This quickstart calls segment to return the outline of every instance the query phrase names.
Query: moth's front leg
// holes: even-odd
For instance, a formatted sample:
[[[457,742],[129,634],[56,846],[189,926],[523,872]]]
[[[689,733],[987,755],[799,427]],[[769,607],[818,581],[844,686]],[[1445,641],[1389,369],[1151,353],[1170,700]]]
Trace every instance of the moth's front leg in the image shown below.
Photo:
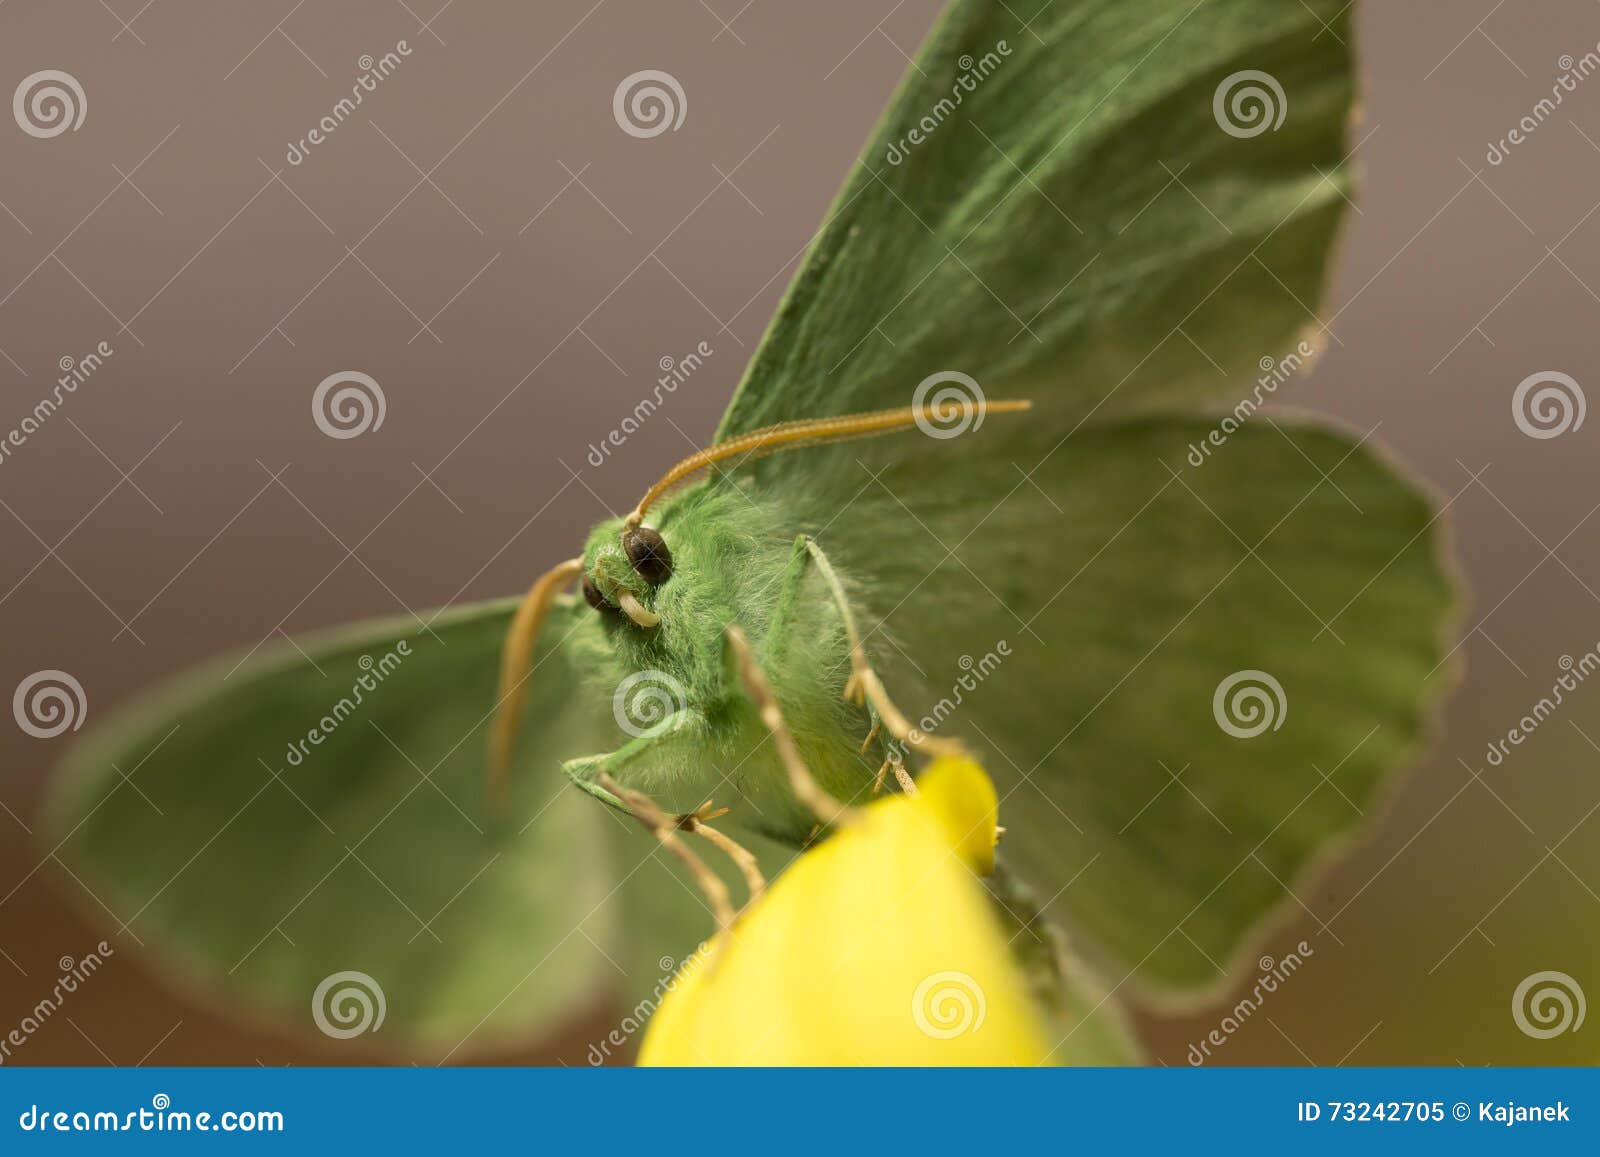
[[[685,708],[668,716],[647,734],[640,736],[615,751],[566,761],[562,769],[577,786],[605,803],[638,819],[662,844],[689,867],[704,888],[718,914],[719,925],[725,927],[732,921],[725,888],[679,841],[677,832],[700,836],[730,857],[745,879],[752,900],[760,897],[766,884],[754,854],[707,822],[727,812],[727,808],[715,809],[709,799],[694,810],[673,816],[661,811],[646,792],[622,780],[631,766],[646,758],[669,755],[671,746],[679,743],[692,750],[701,750],[709,724],[702,712]]]
[[[641,786],[629,782],[628,768],[651,756],[659,759],[670,754],[675,747],[693,748],[699,744],[709,729],[709,724],[703,713],[693,708],[683,708],[671,713],[644,733],[614,751],[571,759],[563,763],[563,771],[578,787],[609,805],[624,811],[631,811],[627,804],[601,784],[601,777],[609,777],[628,786]]]
[[[856,653],[860,651],[860,640],[851,608],[839,581],[821,548],[809,535],[801,534],[796,538],[779,591],[764,649],[764,659],[773,668],[782,669],[790,646],[796,637],[799,605],[805,581],[813,569],[820,571],[842,621],[851,650],[853,667]],[[875,705],[869,701],[865,704],[870,723],[869,732],[861,747],[863,754],[881,729],[881,721]],[[737,667],[729,666],[731,652],[725,652],[725,676],[732,686],[738,675]],[[855,679],[853,673],[845,690],[846,698],[856,698],[851,694]]]
[[[872,726],[862,747],[863,753],[881,726],[901,745],[932,755],[961,754],[965,749],[956,741],[934,737],[912,726],[888,695],[879,677],[868,660],[848,596],[836,571],[818,543],[806,534],[798,535],[780,592],[768,641],[768,654],[780,663],[793,633],[801,583],[813,567],[822,579],[841,618],[850,652],[851,673],[844,687],[843,697],[866,707]],[[886,771],[892,770],[904,789],[915,790],[896,749],[888,748],[874,790],[880,788]]]

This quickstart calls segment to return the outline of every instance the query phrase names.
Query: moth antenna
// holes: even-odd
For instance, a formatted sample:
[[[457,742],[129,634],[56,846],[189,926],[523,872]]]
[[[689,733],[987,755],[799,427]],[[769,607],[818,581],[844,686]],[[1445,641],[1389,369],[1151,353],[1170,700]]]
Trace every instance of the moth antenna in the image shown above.
[[[545,573],[532,585],[513,618],[503,645],[496,705],[489,738],[488,793],[492,805],[503,809],[509,803],[509,772],[539,633],[555,595],[582,570],[582,558],[574,558],[561,563]]]
[[[689,481],[696,474],[728,459],[738,458],[741,463],[784,449],[819,445],[895,433],[923,422],[949,420],[948,405],[936,401],[917,406],[832,417],[789,421],[754,430],[699,451],[679,462],[649,489],[624,522],[626,530],[640,525],[646,512],[659,499]],[[1015,413],[1030,410],[1033,402],[1026,400],[983,401],[981,412]]]

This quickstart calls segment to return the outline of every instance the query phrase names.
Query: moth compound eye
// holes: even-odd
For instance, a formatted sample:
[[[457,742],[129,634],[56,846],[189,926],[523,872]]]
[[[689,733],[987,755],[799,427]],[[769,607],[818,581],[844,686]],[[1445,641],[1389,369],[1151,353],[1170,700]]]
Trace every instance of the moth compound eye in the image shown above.
[[[650,527],[638,526],[627,532],[623,538],[624,550],[634,570],[652,586],[659,586],[670,578],[673,572],[673,562],[671,553],[661,535]]]
[[[604,613],[617,613],[618,608],[607,602],[589,574],[585,572],[582,578],[581,587],[584,599],[594,608]]]

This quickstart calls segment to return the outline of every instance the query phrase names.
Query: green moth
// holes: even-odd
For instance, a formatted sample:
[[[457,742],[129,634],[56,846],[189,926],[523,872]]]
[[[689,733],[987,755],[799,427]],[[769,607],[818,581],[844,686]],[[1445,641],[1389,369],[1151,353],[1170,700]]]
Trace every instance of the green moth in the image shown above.
[[[337,631],[237,669],[227,661],[132,709],[73,754],[50,807],[61,855],[114,923],[206,992],[304,1024],[311,995],[336,972],[364,972],[387,1000],[383,1032],[445,1057],[531,1036],[617,983],[644,994],[712,927],[700,898],[611,807],[601,776],[682,812],[715,798],[747,841],[778,865],[813,833],[728,665],[726,627],[744,631],[815,776],[839,798],[866,798],[899,758],[958,740],[981,757],[1001,788],[1007,872],[999,899],[1026,955],[1051,923],[1099,965],[1106,987],[1073,965],[1054,996],[1073,1023],[1065,1060],[1126,1060],[1106,992],[1183,996],[1217,990],[1312,864],[1354,833],[1422,740],[1428,704],[1448,674],[1442,639],[1452,599],[1430,504],[1366,443],[1334,429],[1252,412],[1321,343],[1316,308],[1350,185],[1351,17],[1344,1],[959,0],[937,24],[816,236],[710,445],[518,599]],[[488,765],[497,765],[502,807],[485,806]]]

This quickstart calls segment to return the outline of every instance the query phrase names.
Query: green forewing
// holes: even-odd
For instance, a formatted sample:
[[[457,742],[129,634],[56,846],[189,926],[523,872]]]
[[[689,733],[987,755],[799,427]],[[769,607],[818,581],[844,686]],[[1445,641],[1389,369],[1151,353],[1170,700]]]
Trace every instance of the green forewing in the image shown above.
[[[556,773],[560,756],[589,749],[604,731],[569,694],[575,678],[558,644],[544,647],[527,725],[540,736],[539,763],[516,774],[510,818],[490,816],[485,799],[484,725],[494,704],[498,653],[515,603],[502,601],[440,614],[425,631],[411,618],[361,626],[265,656],[230,672],[232,661],[193,677],[187,686],[138,705],[73,756],[50,808],[61,856],[115,921],[151,948],[179,981],[208,991],[232,1012],[260,1011],[314,1032],[313,996],[322,980],[337,972],[363,972],[383,994],[386,1018],[364,1038],[379,1047],[389,1038],[455,1055],[539,1031],[604,989],[609,968],[599,945],[615,944],[619,933],[597,911],[612,883],[598,809]],[[590,618],[562,605],[545,629],[548,644]]]
[[[988,397],[1031,397],[1062,434],[1085,418],[1102,419],[1227,395],[1266,358],[1288,353],[1295,332],[1313,323],[1330,244],[1348,189],[1344,134],[1353,98],[1346,0],[1012,0],[953,4],[908,75],[800,268],[718,431],[719,439],[773,422],[908,405],[920,380],[939,371],[959,371],[974,378]],[[1223,130],[1252,131],[1249,100],[1236,116],[1231,97],[1255,86],[1284,114],[1281,125],[1244,138]],[[804,456],[778,455],[758,467],[773,474],[809,470]],[[1283,97],[1235,73],[1269,73]],[[1223,89],[1223,121],[1213,106]]]

